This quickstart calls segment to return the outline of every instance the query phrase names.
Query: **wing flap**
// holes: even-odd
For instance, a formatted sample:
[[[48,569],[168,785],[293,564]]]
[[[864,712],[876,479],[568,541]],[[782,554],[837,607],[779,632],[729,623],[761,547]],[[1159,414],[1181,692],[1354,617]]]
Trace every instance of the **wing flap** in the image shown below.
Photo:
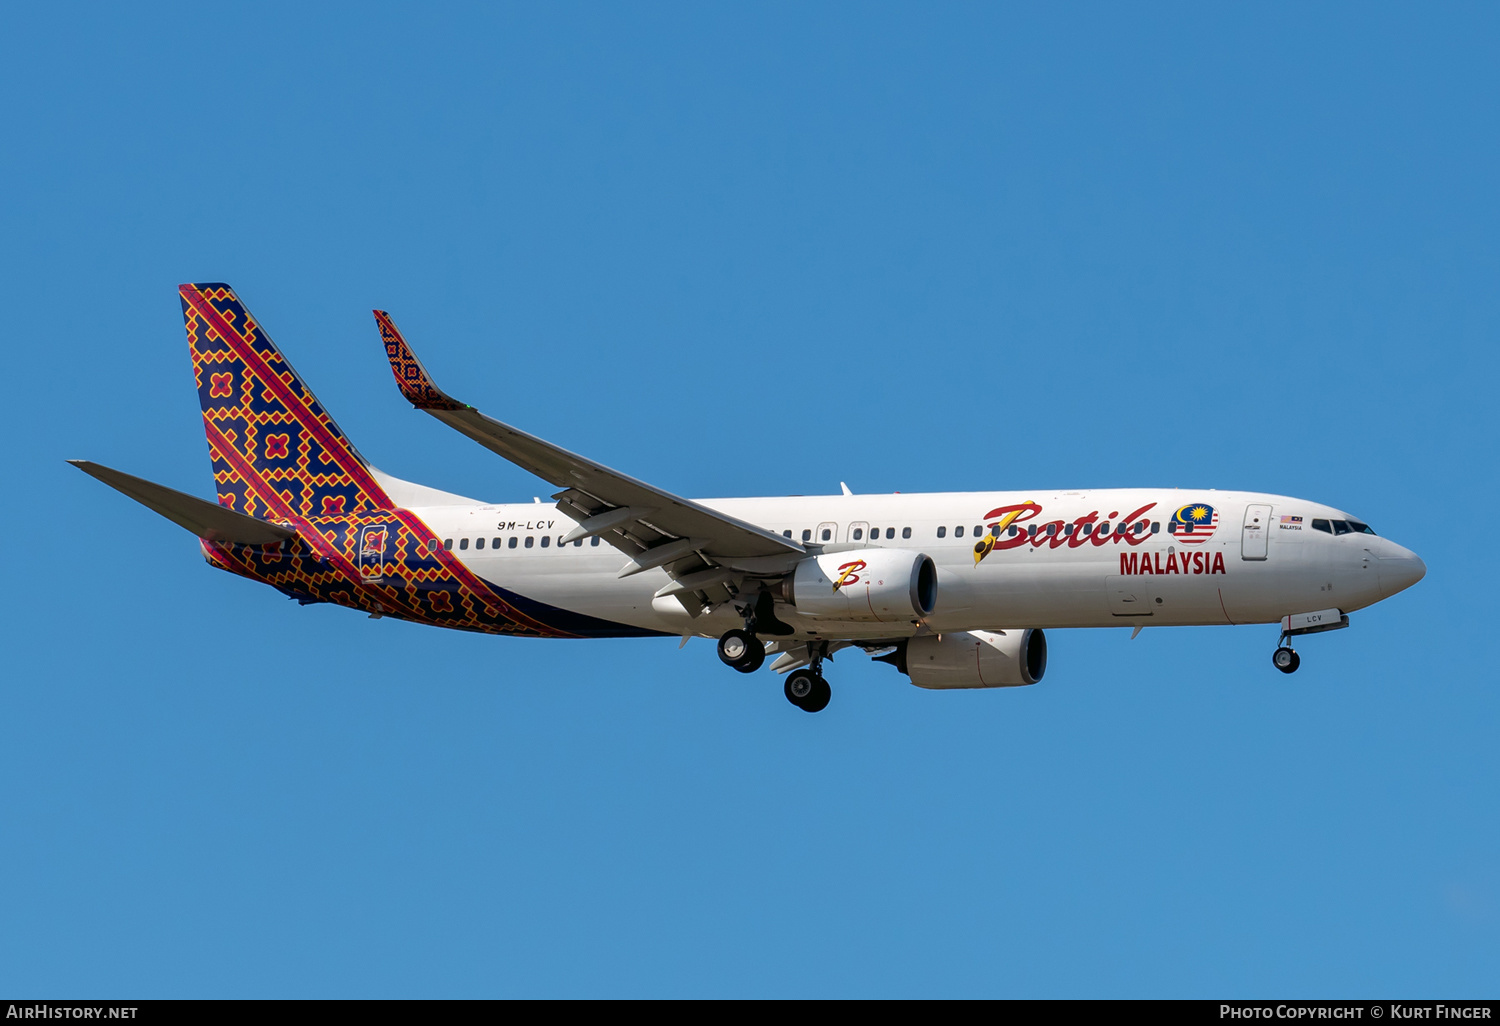
[[[292,539],[297,531],[228,509],[217,504],[89,461],[69,460],[71,464],[201,538],[217,542],[262,545]]]

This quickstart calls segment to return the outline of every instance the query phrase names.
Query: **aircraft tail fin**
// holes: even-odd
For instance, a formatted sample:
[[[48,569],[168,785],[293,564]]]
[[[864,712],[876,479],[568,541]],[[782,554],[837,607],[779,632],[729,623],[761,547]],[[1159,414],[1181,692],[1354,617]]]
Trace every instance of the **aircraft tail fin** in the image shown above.
[[[200,498],[89,461],[69,460],[71,464],[201,538],[216,542],[263,545],[287,540],[296,536],[296,531],[240,513]]]
[[[345,435],[229,286],[222,283],[182,284],[179,290],[220,505],[248,515],[273,518],[333,516],[393,508],[394,504]]]

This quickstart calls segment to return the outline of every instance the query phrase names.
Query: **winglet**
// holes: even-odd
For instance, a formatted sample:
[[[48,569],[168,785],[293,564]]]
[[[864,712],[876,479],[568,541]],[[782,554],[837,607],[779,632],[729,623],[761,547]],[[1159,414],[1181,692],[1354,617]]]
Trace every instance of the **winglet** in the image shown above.
[[[387,312],[379,310],[373,310],[392,370],[401,393],[416,409],[433,410],[459,410],[468,409],[467,405],[456,401],[438,389],[397,328]]]

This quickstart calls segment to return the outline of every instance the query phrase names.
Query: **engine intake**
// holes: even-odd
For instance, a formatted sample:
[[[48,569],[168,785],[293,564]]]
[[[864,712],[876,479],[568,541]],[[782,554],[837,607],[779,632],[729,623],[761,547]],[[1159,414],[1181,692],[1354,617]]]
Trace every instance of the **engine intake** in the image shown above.
[[[912,638],[906,644],[904,669],[916,686],[932,689],[986,688],[1030,685],[1039,682],[1045,673],[1047,656],[1045,635],[1041,629],[954,632]]]
[[[932,614],[937,602],[937,571],[932,559],[923,553],[897,549],[870,548],[808,557],[797,565],[791,580],[791,601],[800,615],[857,622],[911,622]]]

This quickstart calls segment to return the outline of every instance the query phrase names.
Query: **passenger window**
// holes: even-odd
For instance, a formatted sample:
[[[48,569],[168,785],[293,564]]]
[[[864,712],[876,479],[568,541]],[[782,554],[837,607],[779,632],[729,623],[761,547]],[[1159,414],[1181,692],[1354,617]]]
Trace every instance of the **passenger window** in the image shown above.
[[[1009,527],[1009,536],[1015,537],[1018,533],[1018,527],[1014,525]]]
[[[939,526],[936,530],[936,537],[940,539],[946,536],[946,526]]]
[[[1333,534],[1340,535],[1350,533],[1350,529],[1347,523],[1342,520],[1332,520]]]
[[[1151,533],[1155,534],[1159,533],[1160,529],[1160,522],[1151,522]]]
[[[460,550],[466,550],[469,545],[469,538],[461,538],[459,544]]]
[[[529,549],[534,546],[534,539],[531,535],[525,538],[525,547]]]
[[[804,529],[802,532],[802,542],[811,542],[812,533],[810,529]]]
[[[887,540],[894,539],[895,533],[895,528],[887,528],[885,531],[885,536]]]
[[[1037,531],[1037,526],[1033,524],[1029,526],[1029,533],[1030,538],[1035,538]]]
[[[855,528],[853,532],[853,540],[858,541],[863,539],[863,528]]]
[[[821,540],[828,543],[831,539],[831,529],[825,528],[821,530]]]
[[[481,538],[476,538],[475,545],[476,549],[484,549],[485,545],[485,539]]]
[[[964,537],[965,533],[965,528],[962,526],[956,526],[954,533],[956,538],[960,538]]]
[[[509,538],[508,545],[509,548],[516,548],[518,544],[518,538],[514,536]]]
[[[983,532],[983,529],[981,525],[976,525],[973,529],[973,536],[977,538],[981,536]]]
[[[445,550],[453,550],[453,539],[445,539],[443,543]]]
[[[1074,525],[1070,524],[1064,526],[1064,536],[1069,537],[1073,535],[1074,531]]]
[[[1325,519],[1313,519],[1311,523],[1312,529],[1331,534],[1332,530],[1329,521]]]
[[[595,535],[590,538],[590,545],[593,547],[597,547],[600,543],[599,536]]]
[[[909,527],[904,527],[902,530],[902,539],[910,539],[912,534],[912,529]]]
[[[574,547],[582,547],[583,539],[579,538],[580,539],[575,539],[574,543]]]
[[[542,548],[549,547],[550,541],[550,536],[542,536],[540,543]]]
[[[1107,521],[1099,526],[1098,533],[1104,536],[1108,536],[1111,531],[1111,526]]]
[[[792,531],[788,529],[783,531],[783,536],[789,539],[792,537]]]
[[[1082,534],[1086,537],[1091,534],[1092,526],[1091,524],[1086,523],[1082,525],[1081,530]]]
[[[1167,530],[1169,534],[1174,534],[1175,536],[1177,525],[1175,521],[1172,521],[1168,523]]]
[[[491,549],[498,549],[502,548],[503,542],[503,538],[493,538],[491,544]]]
[[[1048,536],[1054,536],[1058,527],[1056,523],[1049,523],[1046,527],[1046,532]]]

